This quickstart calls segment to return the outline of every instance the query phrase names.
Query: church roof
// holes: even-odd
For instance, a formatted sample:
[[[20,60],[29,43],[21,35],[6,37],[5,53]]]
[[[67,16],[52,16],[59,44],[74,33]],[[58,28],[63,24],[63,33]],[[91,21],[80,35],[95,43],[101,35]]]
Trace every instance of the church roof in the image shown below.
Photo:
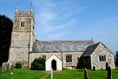
[[[100,43],[99,41],[98,43],[88,46],[86,50],[83,54],[82,56],[90,56],[94,51]]]
[[[31,52],[40,52],[44,53],[49,52],[47,53],[54,52],[81,52],[85,51],[87,47],[95,43],[94,42],[93,40],[77,40],[73,41],[69,40],[70,41],[35,41],[33,45],[33,51]]]
[[[90,56],[95,50],[98,46],[100,44],[102,44],[112,55],[112,52],[101,42],[97,42],[99,43],[96,43],[87,47],[86,51],[84,52],[82,56]]]

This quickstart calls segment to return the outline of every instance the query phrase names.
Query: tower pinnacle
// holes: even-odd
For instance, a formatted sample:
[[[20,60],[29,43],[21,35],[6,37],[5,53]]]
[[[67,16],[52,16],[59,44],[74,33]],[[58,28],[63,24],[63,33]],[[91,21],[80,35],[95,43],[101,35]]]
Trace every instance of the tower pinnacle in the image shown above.
[[[31,1],[30,8],[30,12],[32,12],[32,3]]]
[[[16,3],[15,13],[16,12],[18,12],[18,3]]]

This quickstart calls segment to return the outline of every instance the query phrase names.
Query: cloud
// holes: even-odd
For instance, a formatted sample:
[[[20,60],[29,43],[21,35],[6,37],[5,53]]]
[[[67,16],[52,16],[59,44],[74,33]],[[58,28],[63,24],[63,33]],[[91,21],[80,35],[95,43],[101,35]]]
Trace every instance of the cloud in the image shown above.
[[[62,24],[55,26],[51,25],[53,26],[46,25],[48,26],[44,28],[44,32],[49,32],[47,33],[51,32],[60,31],[66,29],[70,27],[72,27],[75,22],[75,20],[71,19],[73,20],[68,20],[68,21]]]
[[[36,26],[36,30],[40,30],[40,33],[43,34],[43,33],[48,34],[46,35],[50,38],[48,39],[54,39],[56,38],[57,40],[57,37],[60,38],[66,35],[64,34],[67,34],[68,30],[66,29],[71,28],[73,27],[74,29],[74,26],[77,22],[75,18],[72,17],[72,16],[80,11],[86,7],[82,6],[78,8],[77,5],[78,7],[77,3],[76,5],[71,3],[71,1],[65,2],[64,4],[63,0],[59,3],[49,0],[35,0],[37,1],[33,1],[33,3],[34,5],[32,6],[36,7],[35,10]],[[56,37],[55,35],[56,33]],[[36,36],[38,36],[37,34]],[[40,38],[39,36],[38,38]]]

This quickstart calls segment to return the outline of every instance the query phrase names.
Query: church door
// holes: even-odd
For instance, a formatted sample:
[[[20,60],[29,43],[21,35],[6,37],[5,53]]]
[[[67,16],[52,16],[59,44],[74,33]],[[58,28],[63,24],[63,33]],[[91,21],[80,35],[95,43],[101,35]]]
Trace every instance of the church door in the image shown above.
[[[56,60],[52,60],[52,64],[51,62],[52,66],[52,69],[55,70],[57,69],[57,65]]]

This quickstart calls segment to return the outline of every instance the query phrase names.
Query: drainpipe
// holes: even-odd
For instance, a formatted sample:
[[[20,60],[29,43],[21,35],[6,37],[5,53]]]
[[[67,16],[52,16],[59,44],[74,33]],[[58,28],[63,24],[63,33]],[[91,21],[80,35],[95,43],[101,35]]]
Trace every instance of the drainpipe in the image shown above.
[[[62,60],[62,71],[63,69],[63,52],[61,52]]]

